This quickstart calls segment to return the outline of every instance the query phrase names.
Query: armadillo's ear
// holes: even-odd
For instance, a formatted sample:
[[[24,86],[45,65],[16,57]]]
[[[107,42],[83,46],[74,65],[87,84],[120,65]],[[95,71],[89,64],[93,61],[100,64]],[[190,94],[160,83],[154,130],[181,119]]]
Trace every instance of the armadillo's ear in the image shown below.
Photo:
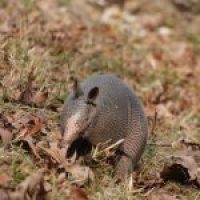
[[[97,97],[99,93],[99,88],[98,87],[94,87],[89,91],[88,96],[88,100],[89,102],[93,102]]]
[[[74,79],[73,82],[73,91],[75,95],[75,97],[78,97],[83,95],[83,92],[80,87],[79,83],[77,79]]]

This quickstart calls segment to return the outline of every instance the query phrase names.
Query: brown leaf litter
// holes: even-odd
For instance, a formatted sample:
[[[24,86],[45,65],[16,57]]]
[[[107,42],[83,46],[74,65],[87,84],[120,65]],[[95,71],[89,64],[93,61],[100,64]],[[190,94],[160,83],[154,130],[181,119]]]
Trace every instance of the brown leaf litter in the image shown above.
[[[59,166],[59,168],[61,168],[65,170],[65,171],[68,175],[68,179],[69,179],[71,183],[74,183],[81,186],[88,182],[89,181],[94,181],[94,174],[90,168],[86,166],[81,166],[80,164],[76,163],[75,162],[76,158],[76,154],[73,155],[70,159],[66,159],[66,148],[59,148],[57,142],[55,142],[49,144],[49,148],[45,147],[41,145],[37,146],[41,149],[55,161]]]
[[[191,185],[191,186],[196,188],[200,188],[200,183],[199,170],[198,165],[193,156],[187,152],[183,151],[181,152],[180,152],[171,156],[170,157],[167,163],[165,164],[163,169],[160,174],[161,178],[165,181],[175,181],[181,183],[185,185]]]
[[[148,179],[144,179],[141,177],[136,173],[134,177],[133,175],[133,182],[134,188],[138,188],[142,189],[141,188],[145,191],[151,190],[153,188],[162,188],[165,184],[163,180],[157,175],[152,176],[148,176]]]
[[[172,194],[174,193],[168,192],[162,189],[157,189],[159,190],[156,190],[152,192],[147,196],[147,200],[186,200],[182,195]]]
[[[35,157],[36,158],[41,159],[41,158],[37,151],[37,148],[34,142],[32,137],[28,135],[29,136],[27,136],[20,140],[28,144],[29,147],[32,152],[32,153]]]
[[[11,178],[6,175],[0,175],[0,185],[7,183],[10,179]]]
[[[0,195],[2,200],[44,200],[45,198],[46,193],[44,189],[44,171],[43,169],[39,169],[39,170],[33,173],[22,182],[15,188],[11,188],[2,186],[0,189]]]
[[[0,136],[2,141],[4,145],[5,146],[11,142],[14,139],[28,145],[33,154],[36,158],[40,158],[39,154],[37,153],[36,146],[36,138],[38,138],[38,136],[41,136],[41,132],[44,127],[45,129],[46,123],[46,121],[41,115],[22,112],[16,112],[18,113],[13,112],[15,113],[6,113],[2,114],[0,119],[2,123],[0,129]]]
[[[20,112],[16,113],[4,114],[7,121],[13,128],[12,132],[7,131],[0,127],[1,134],[3,137],[3,141],[6,141],[6,133],[9,140],[11,140],[8,133],[14,133],[16,140],[21,142],[24,144],[28,145],[29,148],[34,156],[39,160],[43,160],[43,156],[41,156],[41,150],[46,153],[53,162],[57,164],[58,167],[63,168],[68,175],[69,181],[78,185],[83,185],[90,180],[94,180],[94,175],[91,169],[88,167],[75,163],[76,155],[72,156],[71,159],[66,160],[66,148],[59,147],[57,142],[49,142],[49,147],[40,144],[43,142],[37,143],[37,139],[40,138],[42,129],[46,126],[46,121],[39,114],[35,114]],[[49,159],[46,156],[45,159]]]
[[[2,142],[6,147],[7,143],[8,145],[9,143],[12,139],[13,137],[13,133],[9,130],[4,128],[0,128],[0,137],[2,141]]]
[[[20,88],[20,93],[14,96],[9,96],[5,87],[4,88],[4,95],[3,97],[4,101],[9,101],[9,102],[25,104],[26,105],[36,107],[42,107],[48,98],[48,92],[47,90],[39,91],[35,91],[35,89],[33,85],[33,82],[35,79],[33,67],[29,73],[27,78],[27,82],[24,87],[24,90],[21,85]]]
[[[1,139],[3,144],[6,146],[7,146],[12,139],[13,138],[13,134],[11,130],[12,126],[7,120],[5,116],[1,113],[0,116],[0,139]]]
[[[4,118],[4,127],[6,123],[9,124],[10,128],[14,134],[14,135],[17,139],[21,139],[24,138],[29,135],[30,136],[36,136],[46,125],[46,119],[39,113],[27,113],[23,111],[17,111],[19,112],[14,112],[6,113],[2,114],[2,118]]]
[[[33,136],[40,132],[43,127],[45,126],[45,122],[38,116],[34,115],[30,115],[27,117],[29,117],[28,121],[24,128],[20,130],[19,134],[17,135],[17,139],[25,138],[27,136]]]
[[[89,200],[87,193],[82,189],[79,187],[74,185],[74,186],[71,187],[70,196],[69,195],[69,200]]]

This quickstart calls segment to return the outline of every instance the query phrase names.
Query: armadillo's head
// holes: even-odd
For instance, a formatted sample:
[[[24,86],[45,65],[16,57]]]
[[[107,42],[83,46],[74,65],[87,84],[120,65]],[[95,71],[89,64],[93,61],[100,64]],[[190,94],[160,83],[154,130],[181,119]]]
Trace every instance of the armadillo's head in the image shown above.
[[[95,117],[96,113],[96,99],[99,93],[99,89],[98,87],[94,87],[86,94],[85,95],[76,81],[73,88],[73,92],[65,103],[62,122],[63,120],[63,128],[62,133],[66,144],[70,146],[72,142],[76,140],[78,138],[84,136],[84,134],[86,130],[90,125]]]

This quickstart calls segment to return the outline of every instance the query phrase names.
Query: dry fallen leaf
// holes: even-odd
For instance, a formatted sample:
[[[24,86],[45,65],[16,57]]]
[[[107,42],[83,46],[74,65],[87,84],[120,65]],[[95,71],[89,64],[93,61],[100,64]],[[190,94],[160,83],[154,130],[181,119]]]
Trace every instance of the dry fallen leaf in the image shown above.
[[[17,99],[17,101],[18,101],[25,104],[30,105],[32,105],[33,101],[32,103],[33,93],[33,84],[32,84],[34,79],[33,74],[33,67],[28,75],[28,80],[26,85],[24,91],[21,92],[21,93]]]
[[[94,181],[94,174],[90,168],[86,166],[81,166],[77,164],[72,166],[71,167],[66,169],[66,166],[65,169],[68,173],[69,171],[70,176],[69,177],[73,184],[74,183],[78,185],[81,186],[88,182],[89,180]]]
[[[39,114],[35,114],[22,112],[11,112],[13,113],[8,113],[2,116],[1,117],[1,121],[0,134],[0,138],[1,138],[4,145],[8,144],[13,138],[15,138],[24,144],[26,144],[21,147],[27,147],[27,145],[32,152],[33,154],[36,158],[40,158],[39,154],[37,152],[36,145],[35,147],[35,142],[38,137],[37,137],[43,128],[45,127],[46,123],[45,119],[40,115]],[[10,127],[8,128],[3,128],[5,127]]]
[[[7,129],[1,128],[0,129],[0,137],[4,145],[6,145],[11,141],[13,137],[13,133]]]
[[[85,191],[84,191],[80,188],[76,186],[72,186],[70,193],[69,200],[88,200],[89,199],[88,196]]]
[[[35,113],[29,113],[23,111],[23,110],[19,110],[21,111],[15,112],[6,113],[3,120],[2,119],[3,127],[9,127],[9,131],[11,129],[15,136],[16,135],[17,135],[17,139],[20,139],[25,137],[28,135],[34,136],[40,132],[42,128],[44,128],[46,124],[46,119],[41,115],[43,114]]]
[[[48,97],[48,92],[46,91],[43,92],[40,92],[33,96],[33,98],[32,102],[39,107],[40,107],[40,105],[44,103],[44,101],[45,103]]]
[[[171,0],[172,4],[180,11],[184,12],[188,11],[187,12],[199,13],[200,12],[200,8],[199,1],[197,0]]]
[[[196,151],[200,150],[200,144],[196,143],[191,141],[186,138],[181,137],[179,140],[172,143],[172,147],[175,148],[181,148],[179,149],[183,148],[182,149],[186,148],[191,149],[195,151]]]
[[[44,169],[39,169],[39,170],[35,172],[28,177],[15,188],[9,187],[4,187],[3,185],[1,189],[0,187],[0,199],[3,200],[44,200],[45,198],[46,193],[44,189],[44,179],[43,181],[44,175]]]
[[[29,135],[27,135],[27,136],[21,139],[21,141],[26,142],[31,150],[33,154],[36,158],[40,158],[39,154],[37,152],[36,146],[33,141],[33,138]]]
[[[23,113],[25,112],[21,110],[15,113],[7,113],[6,118],[6,119],[12,126],[13,127],[18,130],[19,130],[28,124],[30,120],[31,115],[26,113]]]
[[[2,189],[0,187],[0,194],[1,200],[11,200],[7,191],[8,190]]]
[[[10,200],[30,200],[28,199],[35,200],[40,200],[45,199],[44,182],[43,183],[44,173],[44,169],[41,169],[36,172],[35,172],[25,179],[22,183],[18,185],[15,191],[10,193],[9,196],[10,196]]]
[[[89,167],[85,166],[80,166],[80,165],[75,163],[76,155],[75,153],[70,159],[66,159],[66,148],[59,148],[57,143],[56,142],[54,143],[50,143],[50,148],[42,147],[44,146],[39,146],[39,148],[40,148],[53,158],[60,166],[58,167],[63,168],[64,168],[67,173],[69,174],[69,178],[72,183],[76,183],[78,185],[83,185],[90,180],[93,181],[94,181],[94,175],[92,171]]]
[[[62,164],[62,165],[66,163],[67,166],[68,163],[65,157],[65,155],[66,149],[64,148],[58,148],[58,144],[57,142],[53,142],[49,144],[49,148],[45,147],[41,144],[42,145],[38,144],[39,149],[40,148],[53,158],[58,164]]]
[[[138,176],[138,175],[135,171],[135,175],[133,172],[133,184],[135,188],[143,188],[144,190],[148,190],[154,188],[160,188],[164,186],[165,184],[162,179],[159,178],[157,174],[153,176],[148,176],[148,179]]]
[[[191,185],[195,187],[200,188],[200,186],[198,174],[198,166],[196,162],[193,157],[185,152],[181,152],[174,155],[172,155],[169,160],[167,164],[164,167],[160,174],[161,178],[165,181],[166,181],[170,180],[179,182],[183,184]]]
[[[27,135],[32,136],[40,132],[40,130],[44,127],[45,123],[41,118],[35,115],[28,115],[27,118],[26,124],[24,124],[25,127],[19,131],[19,133],[17,137],[18,139],[25,138]]]
[[[0,175],[0,185],[7,183],[10,179],[7,175]]]
[[[174,194],[170,194],[170,192],[162,190],[162,189],[157,190],[159,191],[155,191],[151,193],[150,194],[147,198],[147,200],[185,200],[185,198],[179,195]]]

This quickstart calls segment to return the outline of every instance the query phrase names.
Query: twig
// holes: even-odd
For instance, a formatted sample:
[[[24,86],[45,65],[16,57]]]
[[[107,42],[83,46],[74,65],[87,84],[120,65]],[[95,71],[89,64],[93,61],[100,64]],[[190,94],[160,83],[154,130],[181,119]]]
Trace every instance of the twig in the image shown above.
[[[147,145],[157,146],[164,147],[172,147],[172,144],[168,143],[147,143]]]
[[[109,151],[120,145],[120,144],[124,142],[124,139],[122,139],[113,144],[103,150],[103,151],[107,152],[105,151]]]

